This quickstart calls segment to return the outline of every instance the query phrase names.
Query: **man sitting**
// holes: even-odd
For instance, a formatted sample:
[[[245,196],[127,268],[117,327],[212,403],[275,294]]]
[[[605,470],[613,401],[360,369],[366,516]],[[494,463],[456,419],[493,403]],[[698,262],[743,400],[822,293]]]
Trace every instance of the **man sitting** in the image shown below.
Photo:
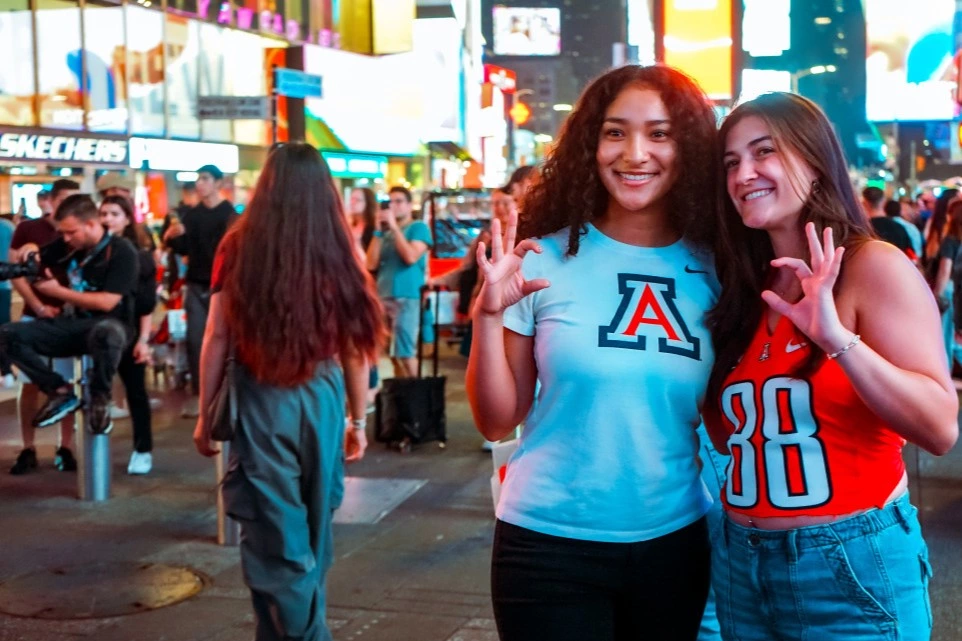
[[[90,355],[93,361],[90,383],[91,396],[90,429],[96,433],[106,433],[111,427],[109,412],[111,383],[124,349],[133,334],[133,301],[138,275],[138,261],[135,248],[125,239],[109,235],[100,222],[96,205],[88,195],[76,194],[64,200],[54,214],[61,233],[60,238],[41,248],[28,245],[21,249],[22,260],[28,260],[31,252],[37,252],[46,277],[33,285],[39,292],[64,302],[63,312],[56,317],[38,319],[31,323],[11,323],[0,327],[0,346],[10,358],[47,395],[48,400],[33,419],[34,426],[44,427],[54,424],[81,407],[81,402],[64,379],[49,367],[45,358]],[[66,270],[70,286],[62,285],[46,270],[58,267]]]

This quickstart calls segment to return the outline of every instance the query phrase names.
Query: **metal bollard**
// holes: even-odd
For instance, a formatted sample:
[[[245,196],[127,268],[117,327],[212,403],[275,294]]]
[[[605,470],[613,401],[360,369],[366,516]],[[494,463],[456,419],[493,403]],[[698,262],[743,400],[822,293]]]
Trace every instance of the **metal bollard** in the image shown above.
[[[220,447],[220,453],[215,457],[216,465],[217,491],[217,543],[224,546],[237,546],[240,542],[240,525],[226,514],[226,507],[221,488],[221,483],[227,471],[230,449],[230,442],[221,442]]]
[[[78,468],[78,495],[80,500],[100,502],[110,499],[111,475],[110,434],[92,434],[89,430],[89,409],[91,405],[91,397],[89,387],[89,373],[94,365],[91,356],[83,356],[80,360],[81,373],[78,377],[83,408],[76,430],[77,450],[80,458]]]

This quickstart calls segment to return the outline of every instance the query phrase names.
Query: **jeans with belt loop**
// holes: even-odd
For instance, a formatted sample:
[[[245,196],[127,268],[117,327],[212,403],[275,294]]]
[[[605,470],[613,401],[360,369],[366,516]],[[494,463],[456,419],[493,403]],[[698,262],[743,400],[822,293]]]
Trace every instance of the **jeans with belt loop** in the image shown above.
[[[932,571],[915,509],[906,493],[885,506],[830,524],[775,531],[744,527],[726,519],[724,535],[728,550],[728,563],[714,562],[712,575],[723,638],[727,641],[768,641],[775,639],[807,641],[927,641],[931,635],[932,617],[928,591]]]

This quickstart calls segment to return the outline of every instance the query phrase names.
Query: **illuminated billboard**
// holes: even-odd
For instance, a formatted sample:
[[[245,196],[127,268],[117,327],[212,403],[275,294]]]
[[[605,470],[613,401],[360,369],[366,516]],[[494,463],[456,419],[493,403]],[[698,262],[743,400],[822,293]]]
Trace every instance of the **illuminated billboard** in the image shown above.
[[[953,61],[953,20],[956,3],[952,0],[926,0],[924,11],[915,3],[907,3],[902,0],[864,0],[867,29],[867,116],[870,121],[892,121],[949,120],[954,117],[956,108],[954,100],[955,76]]]
[[[733,21],[731,0],[665,0],[663,12],[663,37],[664,63],[682,70],[696,80],[711,99],[722,101],[731,100],[733,91],[732,68],[732,33]]]
[[[494,53],[498,55],[539,56],[551,56],[561,54],[560,8],[518,8],[502,6],[494,6],[493,11]]]

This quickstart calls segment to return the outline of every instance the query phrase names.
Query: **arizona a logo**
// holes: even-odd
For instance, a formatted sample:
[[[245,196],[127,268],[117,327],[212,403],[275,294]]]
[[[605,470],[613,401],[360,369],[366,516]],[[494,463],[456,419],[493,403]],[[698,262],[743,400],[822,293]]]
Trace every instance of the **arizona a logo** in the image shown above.
[[[700,339],[691,335],[684,320],[678,311],[674,302],[676,296],[674,279],[634,274],[619,274],[618,278],[621,301],[610,325],[599,327],[599,346],[641,350],[647,350],[647,338],[657,338],[657,348],[659,352],[678,355],[700,360]]]

